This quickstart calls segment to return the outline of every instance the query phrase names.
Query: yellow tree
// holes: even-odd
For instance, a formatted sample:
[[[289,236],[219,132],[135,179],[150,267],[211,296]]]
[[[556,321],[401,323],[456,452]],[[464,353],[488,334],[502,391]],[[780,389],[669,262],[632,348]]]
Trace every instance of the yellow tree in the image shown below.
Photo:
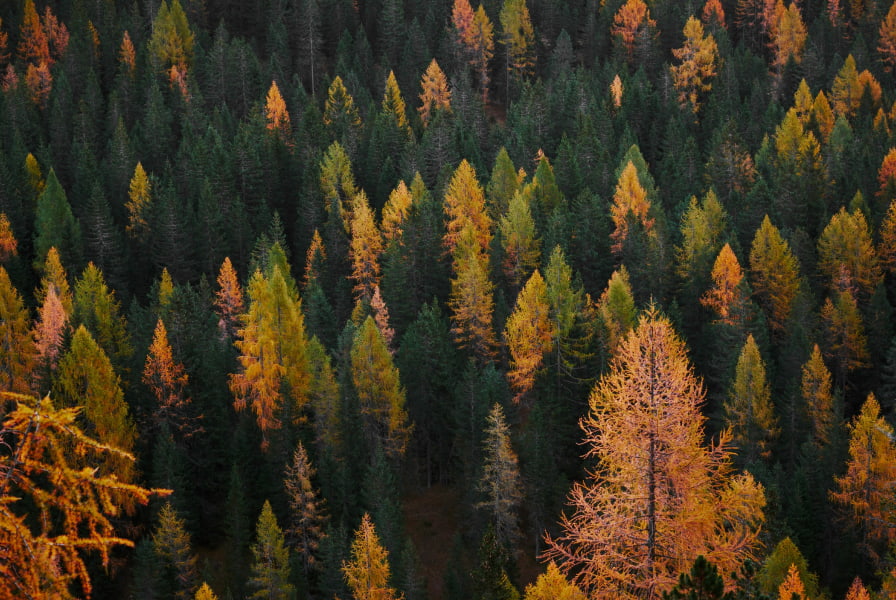
[[[356,298],[369,302],[373,296],[374,290],[379,284],[380,272],[379,258],[382,253],[382,239],[374,220],[374,216],[366,196],[363,191],[356,195],[353,204],[351,223],[350,257],[352,262],[352,272],[351,276],[355,283],[354,290]]]
[[[505,328],[505,338],[511,358],[510,368],[507,373],[507,377],[516,394],[515,400],[519,401],[534,385],[536,374],[543,364],[544,356],[551,350],[553,342],[553,328],[550,318],[547,286],[539,271],[535,270],[523,289],[519,294],[513,311],[507,321]]]
[[[488,361],[493,355],[495,344],[493,325],[494,302],[493,293],[494,287],[489,278],[489,257],[479,244],[472,224],[468,224],[460,233],[458,241],[453,253],[454,277],[451,281],[451,290],[448,304],[452,312],[452,334],[461,347],[469,350],[482,362]]]
[[[398,600],[400,597],[397,591],[389,587],[390,567],[388,560],[388,552],[381,544],[369,514],[365,513],[352,541],[351,554],[351,561],[343,562],[342,569],[346,582],[355,600]]]
[[[721,322],[731,325],[735,325],[743,319],[745,305],[748,300],[748,293],[745,289],[743,274],[738,259],[727,243],[722,248],[716,260],[711,273],[712,281],[711,287],[700,299],[701,304],[712,310]]]
[[[444,210],[447,217],[446,231],[444,242],[449,252],[453,252],[461,232],[469,226],[474,234],[475,240],[481,252],[487,252],[492,238],[492,222],[488,215],[485,205],[485,194],[477,178],[475,169],[465,158],[456,169],[446,189],[444,200]]]
[[[410,135],[411,131],[406,114],[406,106],[401,94],[394,72],[390,70],[386,83],[384,91],[384,95],[381,107],[383,114],[389,115],[398,129]]]
[[[893,429],[880,413],[880,406],[873,395],[869,395],[859,414],[849,426],[849,456],[846,473],[836,479],[837,489],[830,493],[832,500],[845,508],[849,516],[860,529],[863,548],[875,562],[880,561],[896,537],[896,504],[893,499],[893,490],[896,485],[896,446]]]
[[[622,253],[623,246],[633,220],[641,224],[645,230],[650,230],[654,222],[649,216],[651,205],[647,197],[647,192],[639,181],[637,169],[633,162],[629,161],[624,168],[617,183],[610,210],[615,229],[611,235],[614,242],[612,248],[614,253]]]
[[[540,239],[536,237],[535,225],[528,202],[529,195],[518,192],[513,197],[508,208],[507,214],[503,216],[499,224],[504,255],[503,268],[505,274],[514,290],[519,289],[525,277],[529,275],[539,262],[540,256]]]
[[[425,127],[434,116],[436,111],[451,112],[451,95],[446,76],[434,58],[427,68],[421,79],[421,93],[419,97],[422,105],[417,109]]]
[[[152,201],[151,194],[151,185],[142,164],[138,162],[129,186],[128,200],[125,205],[128,213],[128,223],[125,230],[132,238],[145,241],[149,233],[149,221]]]
[[[481,3],[473,16],[472,23],[465,40],[471,52],[470,63],[474,68],[479,78],[479,82],[483,103],[488,102],[489,84],[490,80],[489,73],[489,63],[494,55],[494,27]]]
[[[0,598],[50,598],[66,600],[90,595],[92,588],[85,554],[92,553],[98,555],[103,566],[109,567],[111,550],[118,546],[133,547],[133,542],[118,535],[114,522],[120,515],[122,505],[146,504],[152,495],[164,495],[167,490],[148,490],[122,481],[116,473],[103,473],[94,468],[84,468],[84,464],[110,463],[133,464],[135,458],[127,451],[84,434],[76,422],[80,407],[56,409],[48,396],[42,399],[1,391],[1,404],[12,407],[5,413],[0,435],[7,442],[0,451],[0,543],[4,557],[0,562]],[[73,585],[78,585],[82,593],[74,593]]]
[[[896,67],[896,4],[892,4],[881,24],[879,30],[879,39],[877,49],[880,55],[885,70],[889,73]]]
[[[896,273],[896,198],[890,202],[889,207],[881,225],[880,232],[880,242],[878,246],[878,254],[881,260],[882,265],[891,275]]]
[[[351,350],[352,379],[364,419],[364,430],[371,449],[379,446],[392,458],[400,457],[406,449],[412,428],[408,421],[405,391],[400,382],[399,375],[385,341],[373,318],[368,316],[356,334]]]
[[[345,139],[350,146],[353,144],[353,137],[362,124],[360,114],[351,95],[346,88],[341,77],[336,76],[329,87],[323,115],[324,122],[333,132],[336,139]]]
[[[781,70],[788,62],[792,58],[795,63],[801,63],[803,50],[807,37],[807,31],[797,4],[793,2],[785,9],[782,1],[779,0],[775,12],[774,26],[772,28],[772,38],[771,43],[773,55],[773,65]]]
[[[30,391],[30,381],[34,365],[35,350],[30,331],[30,318],[21,296],[11,281],[5,268],[0,265],[0,390],[25,393]]]
[[[284,144],[291,144],[291,123],[289,114],[287,108],[276,81],[272,81],[272,83],[267,94],[264,111],[265,115],[267,129],[279,137]]]
[[[42,305],[51,288],[56,292],[67,314],[71,315],[73,308],[73,297],[67,274],[61,262],[59,253],[55,247],[51,247],[48,251],[45,260],[40,269],[42,274],[40,285],[35,291],[35,300]]]
[[[831,93],[831,101],[835,112],[839,115],[849,117],[857,110],[861,101],[862,89],[855,61],[851,53],[844,61],[843,65],[838,72],[832,84]]]
[[[402,230],[402,226],[411,210],[413,202],[413,198],[407,186],[404,181],[400,181],[395,189],[391,192],[387,201],[383,208],[380,229],[386,245],[400,237]]]
[[[806,403],[806,408],[812,429],[812,439],[817,447],[822,447],[830,443],[837,416],[835,412],[831,381],[831,375],[824,363],[819,346],[815,344],[809,359],[802,368],[801,377],[801,394]]]
[[[819,237],[818,244],[818,269],[825,278],[830,288],[835,288],[838,281],[845,273],[857,288],[863,299],[869,299],[882,279],[882,273],[879,264],[877,253],[872,242],[870,229],[862,211],[857,209],[850,212],[841,207],[840,211],[834,215]]]
[[[605,343],[609,352],[613,353],[617,345],[636,323],[637,311],[635,305],[627,269],[623,266],[613,273],[606,288],[598,300],[597,309],[604,334]]]
[[[755,555],[765,499],[763,489],[749,474],[733,474],[727,434],[711,447],[703,446],[705,417],[700,412],[705,394],[687,359],[685,347],[668,320],[652,308],[640,317],[637,329],[629,333],[618,347],[610,368],[591,392],[589,413],[581,420],[587,448],[586,456],[597,464],[584,482],[574,484],[568,500],[572,509],[560,519],[562,531],[557,538],[548,537],[547,559],[557,560],[563,570],[594,599],[656,597],[673,586],[678,576],[701,554],[717,565],[728,582],[744,559]]]
[[[521,80],[532,73],[535,65],[535,46],[534,31],[527,5],[525,0],[504,0],[499,16],[502,30],[502,42],[505,46],[506,66],[508,73],[508,87],[510,75],[514,73],[517,80]]]
[[[733,443],[743,463],[749,464],[770,456],[770,444],[778,435],[777,419],[771,399],[770,387],[766,377],[765,365],[753,336],[749,334],[738,359],[734,380],[724,407],[727,423],[731,430]]]
[[[554,562],[550,562],[545,573],[540,575],[534,584],[526,585],[524,600],[587,600],[585,594],[576,586],[568,581]]]
[[[778,600],[794,600],[794,597],[799,600],[808,600],[805,591],[805,587],[800,577],[798,569],[795,564],[791,564],[785,579],[780,585],[778,589]]]
[[[840,385],[845,386],[849,373],[867,366],[870,358],[862,315],[859,309],[855,294],[849,283],[848,278],[844,278],[833,294],[833,300],[829,295],[821,309],[821,315],[825,336],[825,354],[836,366],[835,374]]]
[[[750,258],[751,282],[760,305],[764,308],[772,329],[778,332],[783,331],[792,310],[799,288],[799,267],[787,241],[783,239],[779,231],[766,215],[751,244]]]
[[[691,16],[686,23],[684,29],[685,42],[683,48],[673,49],[673,55],[680,61],[679,65],[670,67],[674,85],[679,93],[679,103],[683,106],[689,105],[695,114],[699,111],[701,97],[708,93],[712,87],[710,80],[715,77],[719,60],[717,44],[712,34],[704,34],[703,23]]]

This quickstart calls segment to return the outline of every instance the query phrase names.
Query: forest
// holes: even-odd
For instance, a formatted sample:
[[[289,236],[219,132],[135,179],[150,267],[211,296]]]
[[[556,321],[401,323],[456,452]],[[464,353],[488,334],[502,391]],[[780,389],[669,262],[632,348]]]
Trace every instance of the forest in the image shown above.
[[[896,596],[896,3],[874,0],[366,0],[6,0],[0,3],[0,598],[449,600],[722,599],[878,600]]]

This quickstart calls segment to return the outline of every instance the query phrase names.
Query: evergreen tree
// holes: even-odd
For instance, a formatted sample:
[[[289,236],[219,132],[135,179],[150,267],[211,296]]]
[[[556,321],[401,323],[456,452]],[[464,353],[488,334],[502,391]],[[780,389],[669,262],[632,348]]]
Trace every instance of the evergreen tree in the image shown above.
[[[35,230],[34,251],[39,260],[46,256],[51,247],[57,248],[63,262],[69,270],[79,268],[83,257],[82,238],[81,229],[73,214],[65,193],[53,169],[51,169],[44,189],[38,199],[35,220]],[[34,268],[39,268],[41,263],[37,263]]]

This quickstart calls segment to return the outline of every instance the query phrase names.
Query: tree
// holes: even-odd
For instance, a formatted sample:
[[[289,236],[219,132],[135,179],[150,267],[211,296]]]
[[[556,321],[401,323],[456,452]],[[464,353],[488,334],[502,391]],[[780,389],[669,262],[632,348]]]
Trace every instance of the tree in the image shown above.
[[[753,336],[749,334],[743,347],[737,363],[735,378],[729,392],[729,397],[724,407],[727,422],[732,431],[732,441],[744,464],[749,465],[756,462],[761,458],[768,459],[771,453],[770,444],[778,434],[777,421],[771,399],[770,387],[766,377],[765,365]]]
[[[507,211],[509,204],[516,192],[520,187],[520,178],[518,172],[504,147],[498,151],[486,190],[486,201],[487,211],[490,217],[496,220]]]
[[[646,41],[649,43],[656,34],[655,29],[656,23],[650,16],[650,12],[643,0],[627,0],[620,8],[618,12],[614,15],[611,33],[620,42],[625,53],[626,59],[630,64],[635,56],[635,51],[638,46]]]
[[[166,0],[162,0],[152,24],[152,32],[148,43],[148,47],[156,69],[167,73],[173,67],[179,70],[185,70],[191,65],[193,56],[194,35],[190,29],[188,21],[179,0],[171,0],[170,5]]]
[[[505,46],[506,64],[508,79],[508,91],[510,78],[513,73],[517,81],[521,81],[534,71],[535,61],[535,45],[534,32],[527,5],[525,0],[504,0],[499,16],[502,30],[502,42]]]
[[[17,255],[17,241],[14,235],[9,219],[5,213],[0,212],[0,263],[5,263],[13,257]]]
[[[2,448],[0,468],[0,547],[5,548],[0,563],[0,596],[10,598],[19,597],[73,599],[82,595],[73,593],[72,585],[79,584],[84,596],[92,591],[85,553],[97,553],[104,568],[110,565],[110,551],[117,546],[133,546],[133,542],[117,534],[113,521],[119,514],[120,505],[117,499],[124,499],[124,504],[146,504],[152,495],[165,495],[165,490],[150,490],[123,482],[115,473],[109,474],[83,467],[83,463],[134,462],[134,457],[124,450],[98,441],[82,432],[76,422],[80,408],[76,407],[56,409],[48,396],[42,399],[3,391],[0,395],[4,404],[13,408],[5,412],[0,437],[8,441]]]
[[[834,292],[834,299],[827,297],[821,309],[821,316],[824,326],[825,342],[825,354],[836,366],[836,374],[839,385],[846,387],[848,373],[867,366],[870,358],[863,320],[854,293],[846,281],[847,285]]]
[[[35,357],[35,350],[30,331],[30,316],[18,291],[12,283],[5,268],[0,265],[0,390],[12,392],[29,393]]]
[[[340,219],[346,232],[350,232],[349,208],[352,201],[359,190],[356,188],[350,160],[344,148],[338,141],[334,141],[328,148],[321,162],[320,186],[325,202],[325,211],[337,224]]]
[[[403,225],[411,210],[413,202],[413,198],[407,186],[403,181],[399,181],[397,187],[391,192],[387,201],[383,208],[380,228],[384,242],[387,245],[394,240],[398,240],[402,234]]]
[[[240,353],[238,360],[240,367],[238,372],[230,375],[229,387],[234,396],[234,406],[239,411],[251,406],[263,435],[262,448],[268,448],[267,431],[281,428],[284,414],[295,418],[306,403],[310,380],[304,321],[297,292],[286,283],[279,266],[274,265],[269,278],[257,270],[248,284],[249,310],[242,318],[243,326],[238,332],[238,339],[235,344]]]
[[[55,291],[67,314],[71,315],[73,310],[73,296],[66,271],[61,263],[59,254],[55,247],[51,247],[48,251],[45,260],[40,269],[42,275],[39,288],[35,290],[35,299],[39,304],[43,304],[51,288]]]
[[[64,191],[56,176],[55,171],[51,169],[47,177],[46,186],[38,199],[35,220],[35,233],[34,247],[35,257],[44,258],[51,247],[56,247],[64,263],[70,268],[80,266],[82,255],[82,239],[81,228],[74,216]]]
[[[826,279],[830,288],[835,288],[839,279],[845,274],[858,289],[864,299],[870,298],[876,288],[882,281],[883,276],[879,266],[878,257],[871,238],[871,232],[864,215],[861,210],[854,210],[848,213],[842,206],[840,211],[832,217],[818,239],[818,269]]]
[[[744,318],[744,308],[748,300],[749,292],[745,288],[745,283],[742,270],[736,256],[731,249],[730,245],[726,243],[719,253],[712,270],[712,286],[700,299],[701,304],[713,310],[720,321],[726,324],[733,325],[740,323]]]
[[[781,584],[778,589],[778,596],[779,600],[794,600],[794,598],[801,600],[808,600],[805,592],[805,588],[798,571],[795,565],[790,565],[786,578]]]
[[[355,335],[351,350],[351,375],[364,419],[364,428],[371,450],[379,446],[392,458],[400,457],[406,449],[412,428],[408,422],[405,393],[399,379],[399,374],[383,337],[373,318],[368,316]]]
[[[894,504],[892,491],[896,483],[896,446],[893,429],[880,413],[880,406],[872,393],[863,405],[860,413],[848,427],[850,437],[849,446],[849,458],[846,471],[842,476],[835,478],[837,489],[830,492],[831,500],[844,507],[851,520],[860,528],[862,548],[876,564],[880,562],[886,550],[896,537],[896,508]]]
[[[149,225],[150,214],[152,206],[151,184],[141,163],[138,162],[129,186],[128,199],[125,206],[128,212],[128,224],[126,228],[127,233],[134,239],[145,242],[150,232]]]
[[[752,277],[752,285],[760,304],[765,310],[772,329],[776,331],[783,331],[792,311],[799,289],[799,267],[787,241],[783,239],[779,231],[766,215],[753,240],[750,252],[750,266]]]
[[[293,460],[286,470],[284,484],[289,504],[290,512],[289,526],[285,532],[286,538],[299,554],[306,575],[317,566],[317,553],[321,539],[324,535],[324,526],[327,518],[324,513],[323,500],[318,497],[318,493],[312,486],[311,479],[315,473],[304,447],[300,441],[293,455]]]
[[[121,307],[113,291],[108,288],[102,273],[93,263],[89,263],[75,284],[71,322],[73,328],[83,325],[119,372],[126,372],[128,362],[133,352],[125,318],[121,313]]]
[[[773,55],[773,65],[781,72],[791,58],[796,63],[800,63],[807,36],[806,28],[796,2],[792,2],[788,8],[784,8],[783,2],[779,0],[776,10],[771,43]]]
[[[249,587],[256,591],[249,598],[275,600],[288,600],[293,597],[294,587],[290,582],[289,551],[285,544],[283,534],[277,522],[269,501],[265,500],[256,528],[256,542],[252,547],[252,552],[254,559],[252,566],[252,575],[248,582]]]
[[[496,403],[491,410],[486,420],[482,474],[478,484],[478,490],[487,498],[476,506],[486,510],[492,527],[499,544],[508,549],[515,548],[521,534],[518,521],[518,510],[523,497],[522,487],[517,456],[511,445],[509,428],[500,404]]]
[[[796,567],[798,578],[810,598],[816,598],[818,594],[818,577],[810,571],[808,562],[799,549],[788,536],[787,537],[780,541],[766,558],[756,577],[758,584],[762,591],[770,596],[774,596],[788,577],[791,567]],[[790,600],[789,595],[785,600]]]
[[[381,234],[375,224],[373,212],[370,207],[366,194],[362,191],[355,196],[352,207],[351,220],[351,231],[350,254],[352,262],[352,271],[351,278],[355,281],[354,290],[356,298],[369,302],[373,296],[374,288],[378,287],[380,276],[380,267],[379,260],[383,250]]]
[[[19,36],[18,56],[24,62],[36,65],[42,63],[47,64],[50,60],[49,42],[39,17],[33,0],[25,0],[24,5],[23,18]]]
[[[618,254],[622,252],[623,246],[630,229],[632,221],[639,223],[648,232],[652,227],[655,221],[649,215],[651,205],[645,189],[639,180],[637,169],[633,161],[629,161],[623,169],[618,181],[610,210],[615,229],[611,236],[614,241],[612,248],[614,253]]]
[[[545,573],[539,575],[535,583],[526,586],[524,600],[586,600],[585,594],[576,586],[568,582],[554,562],[550,562]]]
[[[508,318],[505,328],[505,337],[511,357],[511,366],[507,373],[508,380],[516,393],[515,400],[518,401],[533,387],[537,373],[543,364],[545,355],[551,350],[553,342],[553,329],[551,321],[547,286],[539,271],[536,269],[518,296],[514,310]]]
[[[451,112],[451,92],[448,86],[447,78],[434,58],[427,68],[421,79],[421,93],[419,97],[421,101],[421,105],[418,110],[424,126],[428,125],[437,111]]]
[[[195,593],[194,600],[218,600],[218,598],[210,587],[207,583],[203,582],[203,583]]]
[[[726,223],[727,216],[715,193],[711,189],[700,203],[692,196],[687,208],[682,215],[680,229],[682,242],[675,250],[678,275],[688,293],[688,299],[695,299],[709,286],[709,277],[718,255]]]
[[[235,337],[240,316],[244,311],[243,295],[236,274],[229,257],[225,257],[220,269],[217,279],[218,289],[216,293],[214,304],[217,313],[220,318],[219,327],[225,335],[231,338]]]
[[[637,313],[627,270],[624,265],[614,272],[608,282],[607,287],[598,300],[597,307],[603,328],[606,347],[610,353],[614,353],[618,344],[636,324]]]
[[[540,255],[540,239],[536,237],[535,225],[531,212],[528,200],[529,194],[516,192],[511,201],[506,215],[501,218],[499,225],[504,253],[503,270],[514,290],[519,289],[525,279],[539,263]]]
[[[871,600],[871,596],[863,584],[860,578],[856,577],[853,581],[847,593],[845,600]]]
[[[282,96],[276,81],[272,81],[271,85],[267,94],[264,111],[265,115],[267,129],[279,138],[281,142],[289,146],[292,142],[291,122],[285,101]]]
[[[877,50],[881,56],[885,71],[889,73],[896,67],[896,6],[892,4],[880,26]]]
[[[585,591],[604,597],[654,596],[672,587],[676,576],[700,554],[717,564],[726,580],[756,550],[764,503],[763,489],[749,474],[735,475],[732,470],[727,434],[709,448],[703,446],[705,418],[700,413],[704,390],[689,366],[683,344],[668,321],[652,308],[640,317],[637,329],[627,334],[618,347],[610,368],[591,393],[589,414],[580,421],[588,448],[585,456],[597,461],[586,482],[574,484],[568,500],[573,510],[561,519],[561,535],[549,538],[545,558],[562,561],[560,566]]]
[[[801,384],[801,394],[806,403],[806,408],[812,428],[812,440],[818,448],[828,445],[832,440],[833,431],[837,421],[831,385],[831,375],[823,361],[819,346],[815,344],[809,359],[802,367]]]
[[[384,115],[387,115],[398,130],[409,136],[411,131],[406,114],[406,106],[404,101],[396,78],[392,70],[387,77],[381,109]]]
[[[351,546],[351,560],[343,563],[342,569],[346,581],[355,600],[398,600],[399,594],[392,588],[388,586],[390,575],[390,566],[388,560],[388,552],[383,548],[369,515],[365,513],[359,527],[356,531]]]
[[[489,258],[476,239],[476,232],[472,223],[468,223],[461,231],[453,253],[454,261],[454,277],[451,281],[451,290],[448,304],[452,312],[452,332],[458,345],[469,350],[481,362],[486,362],[492,357],[495,344],[493,325],[494,302],[493,291],[494,287],[489,278]]]
[[[483,104],[487,103],[490,83],[489,70],[489,63],[494,55],[494,27],[481,3],[473,15],[472,23],[464,39],[470,53],[469,61],[478,75]]]
[[[160,511],[158,517],[158,524],[152,536],[152,543],[154,554],[160,562],[160,568],[156,576],[161,579],[163,591],[168,595],[179,600],[188,600],[192,598],[197,585],[196,556],[193,552],[191,538],[186,529],[186,523],[172,506],[170,502],[166,502]]]
[[[690,105],[692,112],[697,113],[700,107],[700,99],[712,89],[712,84],[708,81],[715,77],[719,58],[717,44],[712,34],[704,34],[703,25],[695,17],[690,17],[684,27],[685,42],[683,48],[673,49],[673,55],[682,63],[677,66],[670,66],[674,85],[679,93],[679,103],[683,106]]]
[[[734,600],[734,593],[725,593],[725,586],[723,578],[719,574],[717,568],[700,554],[696,559],[689,572],[680,574],[677,584],[668,592],[663,592],[663,600]]]
[[[342,139],[350,132],[360,127],[362,123],[361,118],[353,98],[346,88],[341,77],[337,75],[333,80],[329,88],[323,116],[324,123],[332,129],[337,140]]]
[[[39,368],[35,378],[43,388],[48,386],[51,374],[55,372],[68,324],[68,316],[63,305],[56,292],[55,286],[51,286],[44,299],[43,303],[38,310],[38,316],[33,332],[35,347]],[[21,358],[27,359],[27,349],[20,349]],[[9,321],[4,320],[4,324],[8,325]],[[3,386],[5,390],[13,388]]]
[[[189,438],[201,429],[192,413],[192,402],[187,391],[188,377],[183,364],[175,362],[164,323],[160,317],[157,323],[144,365],[142,381],[149,388],[156,400],[152,415],[153,424],[158,428],[165,425],[181,439]]]
[[[492,238],[492,222],[488,215],[485,205],[485,194],[477,178],[475,168],[464,158],[456,169],[445,191],[444,204],[444,210],[447,217],[446,231],[444,242],[449,252],[454,252],[462,231],[469,225],[471,227],[480,251],[487,252]]]

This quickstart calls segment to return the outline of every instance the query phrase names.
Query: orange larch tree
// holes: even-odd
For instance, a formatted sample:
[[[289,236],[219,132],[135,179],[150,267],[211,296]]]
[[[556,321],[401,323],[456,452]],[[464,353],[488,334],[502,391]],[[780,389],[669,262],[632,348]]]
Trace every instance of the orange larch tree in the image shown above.
[[[232,338],[235,336],[240,316],[244,311],[243,294],[235,271],[229,257],[225,257],[217,278],[218,290],[215,297],[214,305],[220,320],[219,326],[226,335]]]
[[[614,37],[618,38],[625,52],[627,60],[633,62],[636,46],[641,40],[655,37],[656,22],[651,18],[649,9],[643,0],[627,0],[621,7],[614,17],[611,32]]]
[[[650,230],[654,223],[654,219],[649,216],[651,205],[645,189],[639,181],[637,169],[633,162],[629,161],[622,171],[617,184],[610,209],[612,219],[615,229],[611,235],[614,242],[612,246],[613,252],[617,254],[621,253],[630,227],[630,219],[633,219],[641,224],[645,230]]]
[[[267,129],[273,133],[286,145],[290,145],[292,135],[290,118],[285,101],[282,96],[276,81],[272,81],[272,83],[267,94],[264,111],[265,115]]]
[[[40,392],[48,392],[48,385],[52,374],[56,368],[67,328],[69,316],[57,294],[55,286],[50,286],[41,306],[38,311],[38,318],[35,323],[33,333],[39,366],[34,383],[41,386]]]
[[[807,38],[807,31],[797,4],[793,2],[785,9],[782,0],[778,0],[776,8],[771,43],[773,55],[773,65],[778,69],[779,73],[791,58],[797,63],[802,62],[802,54]]]
[[[805,590],[805,587],[800,577],[798,569],[795,564],[791,564],[788,569],[787,575],[785,579],[780,585],[778,589],[778,600],[808,600]]]
[[[474,13],[469,0],[454,0],[452,8],[451,22],[454,29],[454,41],[458,56],[464,62],[469,60],[471,53],[468,43],[473,25]]]
[[[701,21],[712,29],[716,27],[726,29],[725,13],[720,0],[707,0],[701,14]]]
[[[421,79],[421,87],[422,91],[420,95],[421,105],[418,110],[422,121],[425,127],[433,117],[436,111],[441,111],[451,112],[451,95],[446,76],[434,58],[427,68]]]
[[[744,316],[744,306],[748,299],[749,294],[745,288],[743,274],[740,264],[730,245],[726,243],[719,253],[712,270],[712,286],[700,299],[701,304],[713,310],[721,322],[731,325],[738,323]]]
[[[475,170],[469,162],[464,159],[455,171],[446,189],[444,200],[444,210],[447,217],[446,231],[444,242],[449,252],[453,251],[458,242],[460,232],[470,226],[478,246],[483,253],[487,251],[492,238],[492,223],[485,208],[485,194],[477,178]]]
[[[710,559],[728,582],[746,558],[755,556],[765,500],[763,489],[749,474],[734,474],[731,464],[727,433],[711,447],[705,447],[705,418],[700,411],[705,394],[687,359],[685,347],[668,320],[652,308],[640,317],[637,328],[629,333],[619,345],[610,368],[591,392],[589,413],[580,421],[585,434],[586,456],[596,465],[584,482],[574,484],[568,499],[572,509],[561,517],[561,534],[549,538],[545,559],[556,560],[573,581],[594,598],[657,597],[675,584],[678,573],[687,569],[700,554]]]
[[[889,73],[896,67],[896,4],[892,4],[880,26],[879,31],[879,38],[877,50],[880,55],[885,70]]]
[[[380,229],[384,240],[386,244],[400,237],[402,230],[402,226],[411,210],[413,202],[413,198],[407,186],[404,181],[399,181],[397,187],[391,192],[387,201],[383,208]]]
[[[121,44],[119,50],[118,60],[122,70],[129,78],[133,79],[136,68],[136,52],[128,31],[124,31]]]
[[[49,44],[46,34],[42,25],[33,0],[25,0],[23,18],[19,36],[18,56],[23,62],[38,65],[42,63],[47,64],[51,61]]]
[[[17,241],[13,233],[9,219],[5,213],[0,212],[0,263],[6,262],[12,257],[17,255]]]
[[[819,346],[815,344],[809,359],[802,367],[801,378],[801,394],[806,403],[806,409],[812,429],[812,440],[818,448],[825,446],[831,442],[834,429],[837,423],[831,381],[831,374],[824,363]]]
[[[144,365],[142,381],[149,388],[156,400],[156,404],[152,412],[153,425],[157,428],[167,425],[169,430],[177,435],[179,440],[189,438],[200,430],[197,420],[191,413],[191,400],[187,392],[188,376],[183,365],[175,361],[163,320],[160,318],[157,322],[152,341]]]
[[[481,3],[473,15],[473,20],[466,39],[467,44],[471,52],[470,62],[478,76],[483,103],[488,102],[489,85],[490,81],[489,72],[489,63],[494,55],[494,27]]]
[[[516,394],[514,399],[518,402],[533,387],[537,373],[543,363],[545,355],[551,350],[554,338],[549,306],[547,286],[539,271],[535,270],[519,294],[513,311],[507,320],[504,335],[511,358],[507,378]]]
[[[896,148],[891,148],[885,156],[878,171],[878,189],[875,194],[878,209],[882,211],[886,209],[896,197]]]

